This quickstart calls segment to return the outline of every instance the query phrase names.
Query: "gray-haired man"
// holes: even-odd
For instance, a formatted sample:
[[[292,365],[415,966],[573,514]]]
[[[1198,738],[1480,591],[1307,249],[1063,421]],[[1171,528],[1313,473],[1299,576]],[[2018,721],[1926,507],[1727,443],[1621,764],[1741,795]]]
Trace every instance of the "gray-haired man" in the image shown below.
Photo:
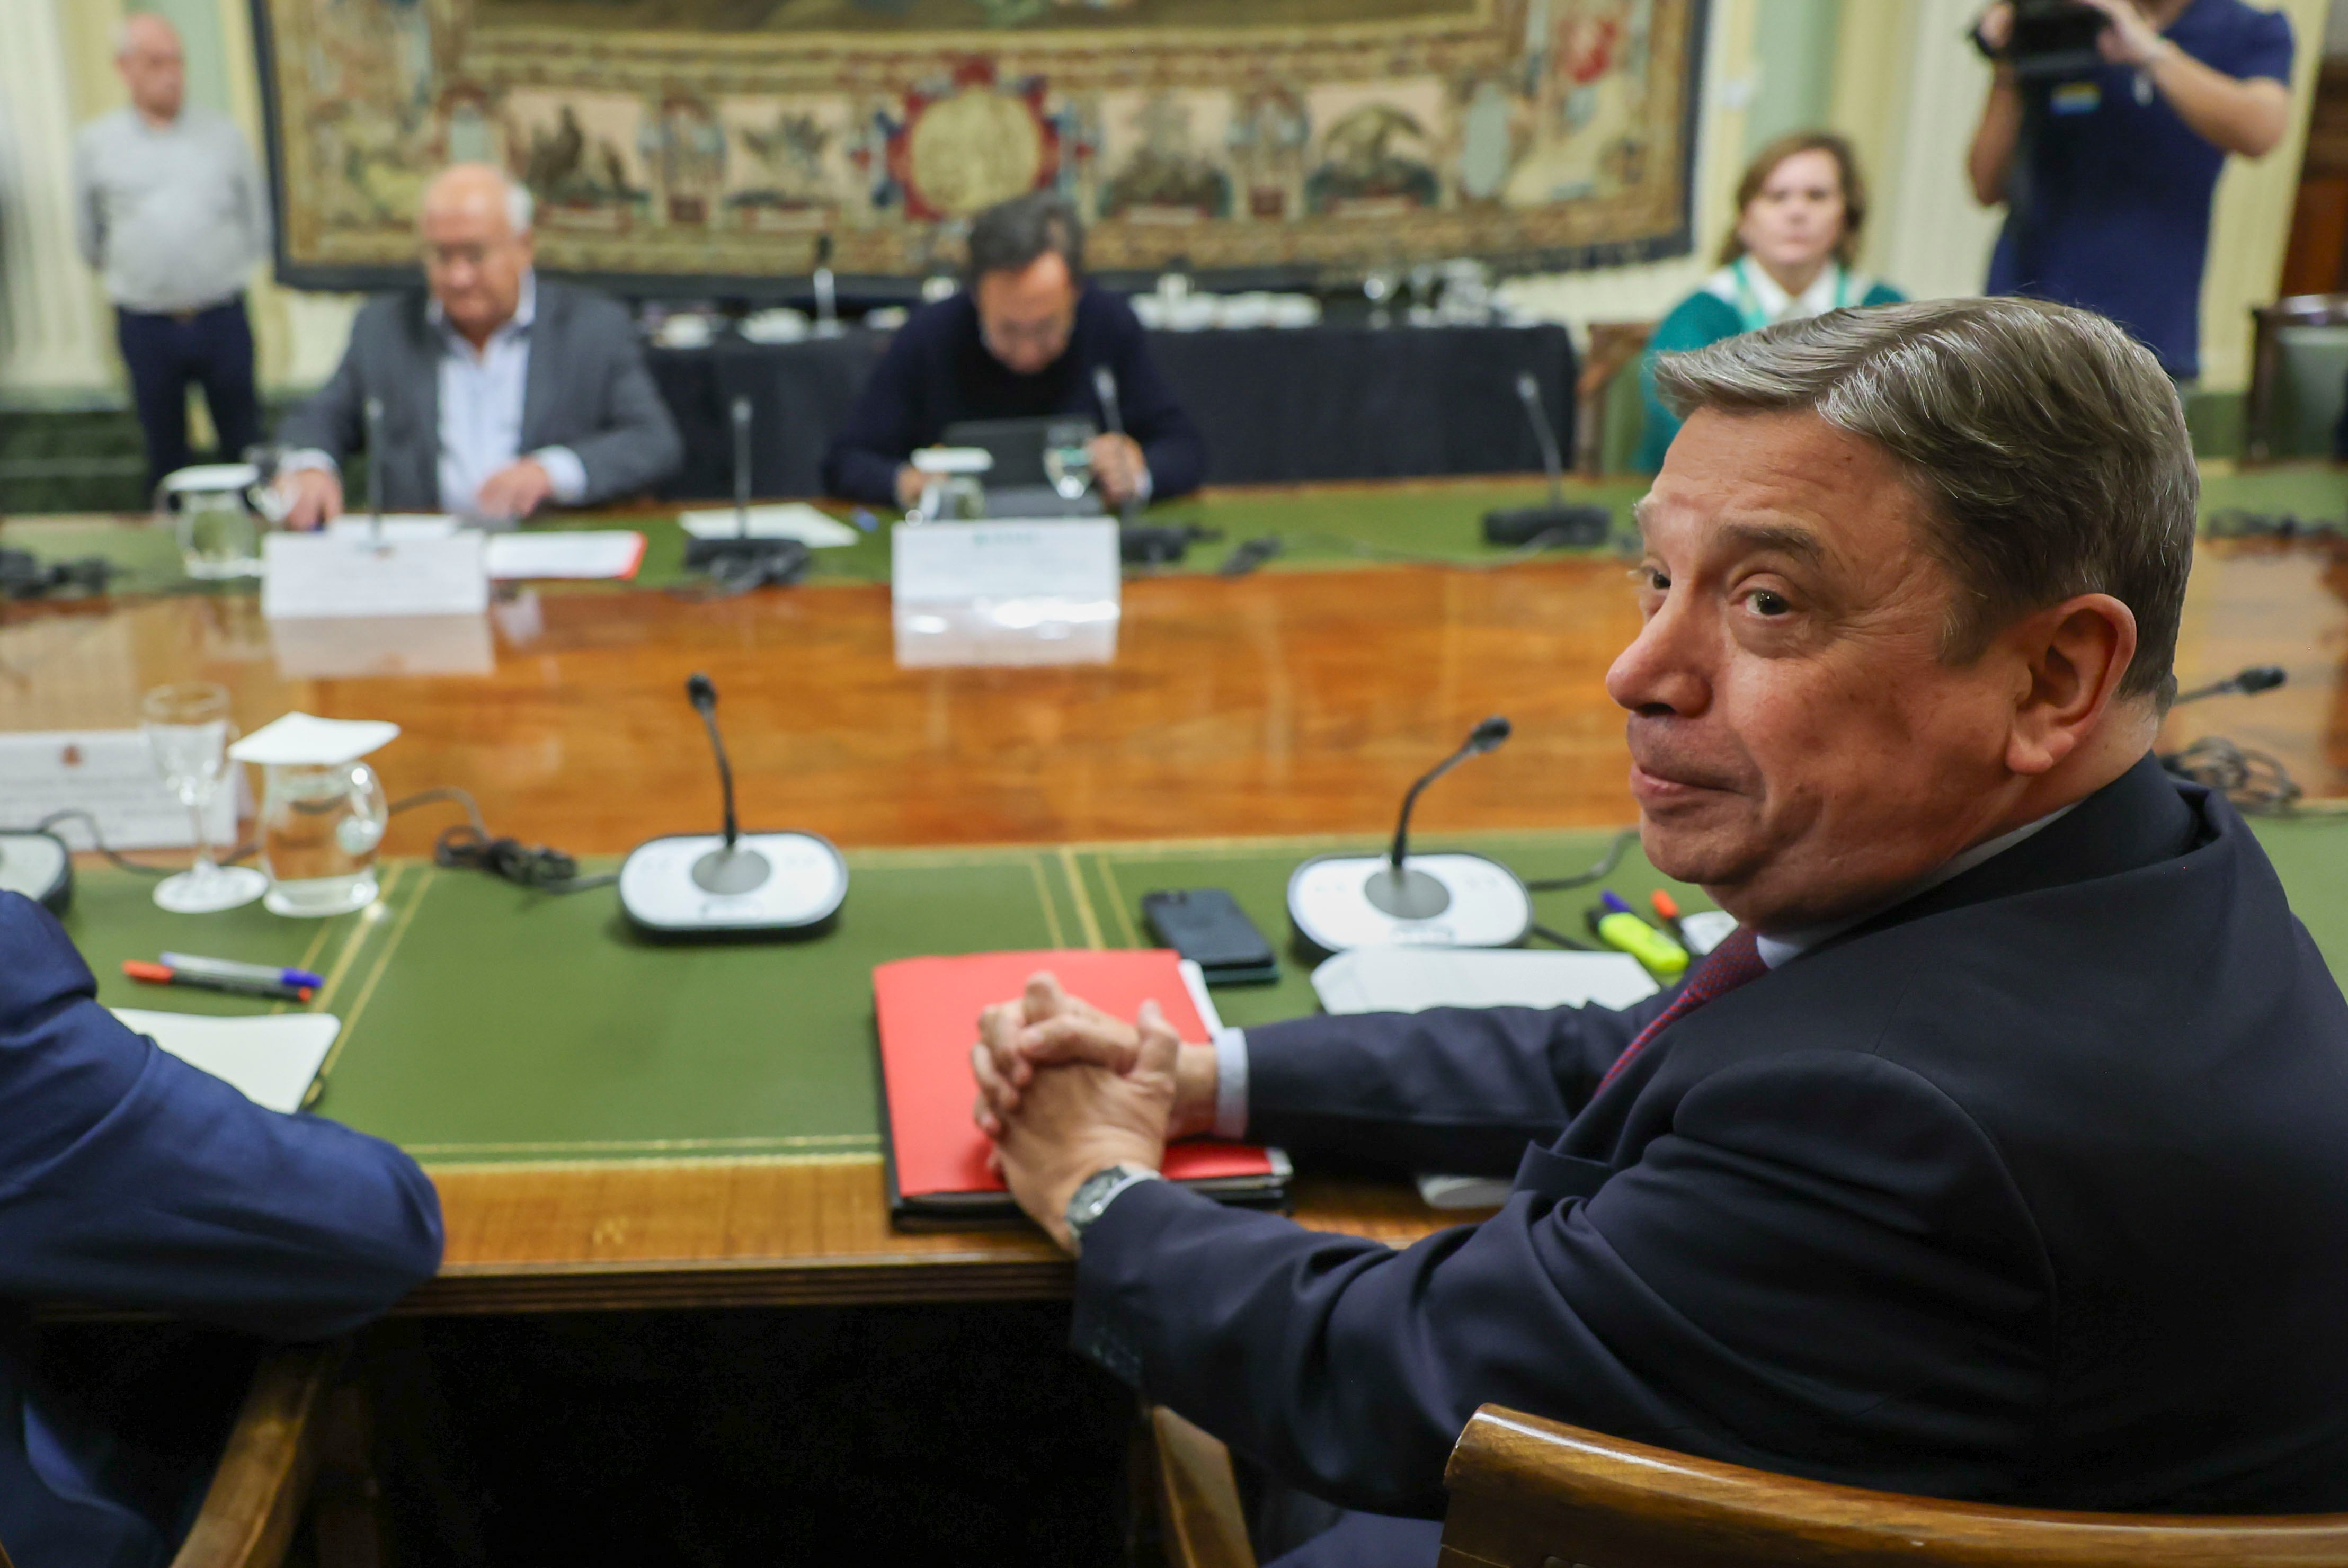
[[[382,405],[380,466],[385,506],[396,511],[443,511],[497,523],[527,517],[546,504],[585,506],[649,490],[682,460],[682,441],[653,381],[627,313],[606,297],[536,278],[530,194],[492,167],[469,163],[446,169],[426,190],[418,224],[427,290],[380,296],[362,309],[334,378],[280,427],[279,441],[290,449],[278,481],[293,528],[314,528],[343,511],[339,463],[367,440],[366,409],[371,399]]]
[[[163,17],[143,13],[128,18],[117,32],[116,64],[132,99],[129,106],[83,126],[77,138],[73,169],[77,240],[85,261],[99,270],[117,315],[118,337],[148,449],[150,483],[190,461],[185,400],[190,383],[201,384],[224,455],[233,459],[261,438],[261,418],[255,386],[253,341],[242,296],[252,272],[270,249],[268,197],[250,150],[237,128],[222,115],[184,102],[184,63],[180,36]]]
[[[1742,923],[1676,991],[1630,1009],[1496,1009],[1293,1020],[1211,1045],[1179,1043],[1149,1007],[1132,1024],[1084,1008],[1047,980],[987,1015],[973,1068],[1012,1193],[1077,1259],[1076,1345],[1303,1492],[1355,1511],[1297,1547],[1292,1563],[1432,1563],[1446,1456],[1485,1401],[1706,1457],[1894,1491],[2085,1510],[2296,1513],[2348,1507],[2348,1008],[2256,841],[2220,796],[2168,779],[2149,753],[2166,705],[2194,532],[2197,478],[2178,398],[2152,356],[2105,318],[2008,298],[1838,312],[1662,359],[1657,384],[1686,422],[1639,513],[1641,630],[1606,677],[1627,727],[1645,851],[1665,873],[1699,883]],[[1211,1131],[1411,1169],[1516,1171],[1498,1216],[1399,1251],[1228,1210],[1155,1178],[1166,1137]]]

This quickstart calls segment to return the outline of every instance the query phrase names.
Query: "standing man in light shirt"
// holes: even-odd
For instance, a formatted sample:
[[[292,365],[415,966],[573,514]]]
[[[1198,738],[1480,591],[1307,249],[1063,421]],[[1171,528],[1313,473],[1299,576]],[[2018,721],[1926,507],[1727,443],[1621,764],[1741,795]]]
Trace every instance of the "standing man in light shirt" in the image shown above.
[[[380,401],[382,495],[388,511],[448,512],[495,523],[524,519],[549,503],[580,507],[648,490],[677,467],[683,444],[645,366],[632,321],[615,301],[535,276],[530,194],[488,164],[458,164],[441,172],[426,190],[418,225],[426,289],[378,296],[361,310],[334,378],[280,427],[279,442],[289,449],[277,481],[292,528],[316,528],[343,512],[340,463],[365,442],[366,404]]]
[[[126,18],[117,34],[115,63],[129,91],[131,105],[82,127],[74,150],[74,201],[78,245],[86,263],[99,270],[117,313],[118,337],[147,445],[150,484],[190,461],[185,401],[190,383],[201,385],[224,457],[237,458],[262,437],[252,336],[242,297],[248,277],[269,250],[271,232],[266,191],[250,150],[233,123],[220,114],[184,102],[184,62],[180,37],[168,21],[149,13]]]

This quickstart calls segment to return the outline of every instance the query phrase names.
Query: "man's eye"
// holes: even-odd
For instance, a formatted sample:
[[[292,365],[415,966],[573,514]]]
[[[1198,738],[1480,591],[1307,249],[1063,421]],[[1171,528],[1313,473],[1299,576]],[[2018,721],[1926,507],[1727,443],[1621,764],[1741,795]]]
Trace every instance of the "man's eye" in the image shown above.
[[[1643,566],[1633,573],[1634,583],[1642,590],[1660,593],[1668,590],[1671,584],[1669,577],[1660,569]]]
[[[1791,606],[1783,596],[1767,590],[1756,590],[1748,596],[1748,603],[1756,614],[1765,616],[1777,616],[1787,613]]]

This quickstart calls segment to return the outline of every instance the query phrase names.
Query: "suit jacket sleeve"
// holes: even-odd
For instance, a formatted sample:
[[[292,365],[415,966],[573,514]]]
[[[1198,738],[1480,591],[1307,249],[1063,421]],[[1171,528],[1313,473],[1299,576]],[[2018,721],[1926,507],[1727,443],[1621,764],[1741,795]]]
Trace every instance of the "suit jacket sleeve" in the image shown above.
[[[2031,1220],[1986,1135],[1951,1099],[1910,1070],[1859,1053],[1799,1052],[1714,1074],[1680,1101],[1671,1129],[1590,1196],[1552,1199],[1521,1188],[1491,1221],[1443,1233],[1403,1252],[1218,1205],[1168,1183],[1144,1183],[1123,1193],[1086,1234],[1077,1268],[1075,1347],[1305,1490],[1345,1505],[1392,1513],[1439,1513],[1445,1460],[1471,1413],[1486,1401],[1703,1455],[1885,1485],[1886,1454],[1916,1464],[1918,1478],[1963,1476],[1983,1498],[2013,1494],[2018,1480],[1998,1469],[2024,1450],[2043,1412],[2051,1272]]]
[[[314,1116],[285,1116],[256,1106],[230,1086],[166,1054],[96,1003],[93,977],[57,923],[35,903],[0,893],[0,1099],[9,1109],[0,1123],[0,1295],[20,1299],[67,1299],[158,1311],[287,1339],[331,1336],[375,1316],[438,1269],[443,1237],[436,1192],[421,1171],[398,1149]]]
[[[878,506],[896,504],[896,472],[927,437],[920,428],[925,312],[899,331],[874,367],[826,453],[821,476],[828,495]]]
[[[632,323],[620,305],[597,296],[578,299],[573,328],[587,352],[579,358],[594,367],[588,387],[600,390],[599,405],[582,422],[584,431],[555,443],[567,447],[580,459],[587,478],[582,506],[646,492],[675,473],[685,457],[681,437],[647,366]]]
[[[1249,1138],[1303,1152],[1324,1152],[1397,1171],[1506,1174],[1515,1171],[1528,1141],[1550,1142],[1589,1099],[1607,1068],[1645,1024],[1669,1004],[1669,992],[1624,1011],[1600,1007],[1431,1009],[1419,1013],[1308,1017],[1247,1030]]]
[[[1115,370],[1121,409],[1128,434],[1141,446],[1150,473],[1152,500],[1171,499],[1195,490],[1204,480],[1207,458],[1203,438],[1155,365],[1148,348],[1147,335],[1128,306],[1118,301],[1119,329],[1115,345]]]
[[[362,445],[364,408],[368,388],[366,344],[389,331],[396,300],[378,299],[369,302],[354,319],[344,356],[330,379],[280,423],[277,444],[289,451],[314,449],[324,451],[339,465]]]

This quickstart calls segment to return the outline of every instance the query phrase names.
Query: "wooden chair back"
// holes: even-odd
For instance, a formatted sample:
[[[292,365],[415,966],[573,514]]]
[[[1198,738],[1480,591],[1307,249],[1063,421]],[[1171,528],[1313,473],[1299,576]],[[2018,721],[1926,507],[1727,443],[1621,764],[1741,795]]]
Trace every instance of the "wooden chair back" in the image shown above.
[[[2338,1568],[2348,1565],[2348,1514],[2281,1517],[2189,1517],[2040,1511],[1902,1496],[1787,1477],[1679,1454],[1487,1405],[1469,1421],[1446,1470],[1450,1497],[1440,1558],[1442,1568]]]
[[[1587,478],[1624,471],[1640,440],[1642,420],[1636,389],[1636,368],[1656,325],[1651,322],[1595,322],[1588,328],[1589,348],[1578,377],[1573,472]]]
[[[2250,462],[2330,455],[2333,424],[2340,418],[2343,395],[2339,345],[2298,346],[2308,365],[2294,371],[2292,335],[2309,336],[2306,329],[2348,327],[2348,294],[2288,295],[2269,305],[2253,306],[2252,371],[2243,407],[2243,458]],[[2336,339],[2337,332],[2312,335]]]
[[[1159,1516],[1164,1558],[1170,1568],[1256,1568],[1229,1451],[1223,1444],[1165,1407],[1153,1405],[1148,1411],[1149,1435],[1155,1451]]]
[[[324,1413],[331,1384],[344,1359],[345,1345],[292,1346],[273,1353],[258,1367],[194,1523],[173,1560],[172,1568],[276,1568],[288,1555],[320,1460]]]

